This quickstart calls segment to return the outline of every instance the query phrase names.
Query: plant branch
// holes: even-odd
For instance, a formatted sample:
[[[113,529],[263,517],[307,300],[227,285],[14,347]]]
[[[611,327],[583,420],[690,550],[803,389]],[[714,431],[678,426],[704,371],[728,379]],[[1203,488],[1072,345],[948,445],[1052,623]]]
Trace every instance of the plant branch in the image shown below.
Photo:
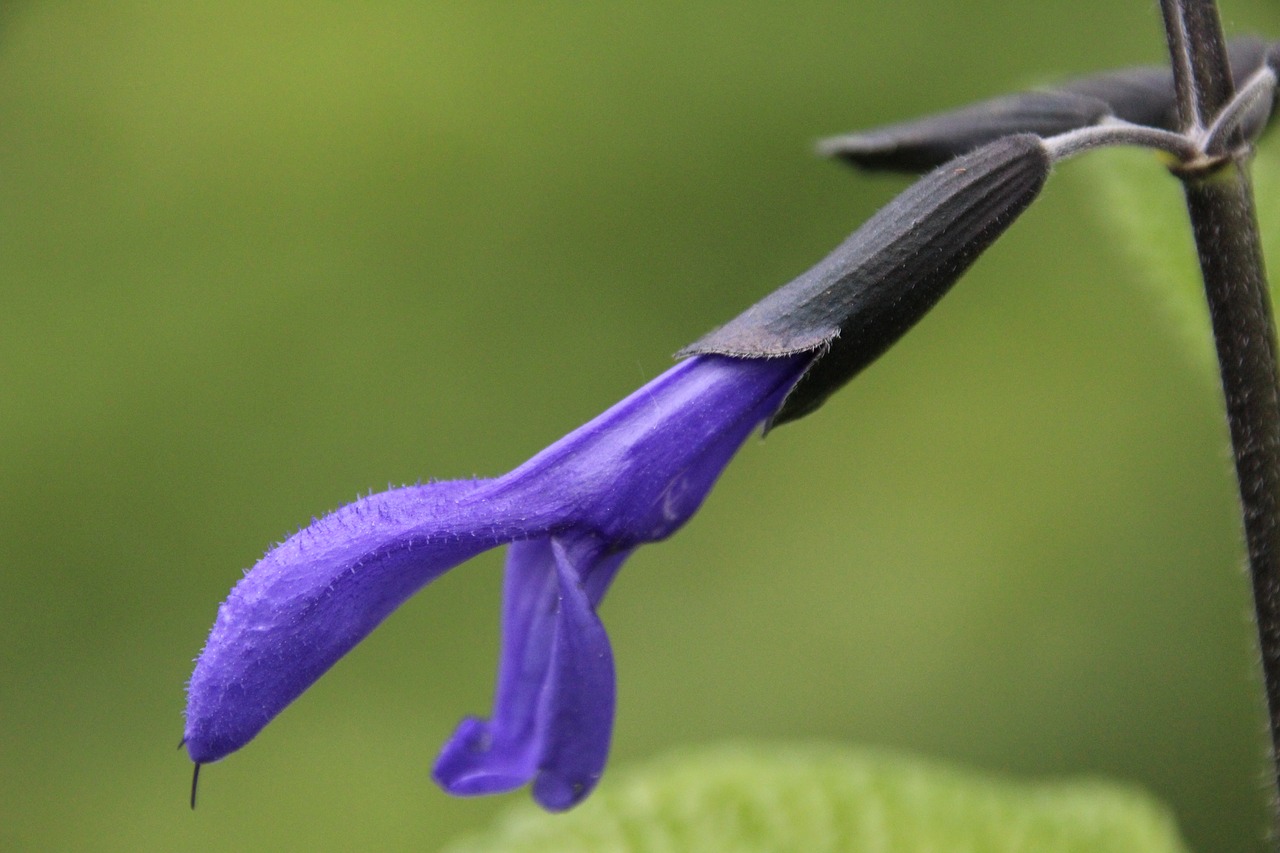
[[[1179,123],[1182,130],[1189,131],[1201,129],[1209,125],[1216,114],[1230,99],[1233,93],[1233,85],[1222,28],[1214,0],[1160,0],[1173,67]]]

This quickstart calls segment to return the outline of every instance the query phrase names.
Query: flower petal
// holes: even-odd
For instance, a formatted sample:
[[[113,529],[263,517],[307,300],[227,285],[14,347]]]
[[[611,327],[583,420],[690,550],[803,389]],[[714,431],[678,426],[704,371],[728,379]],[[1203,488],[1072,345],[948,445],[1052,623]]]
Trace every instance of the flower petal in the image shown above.
[[[547,684],[539,714],[544,728],[544,740],[539,773],[533,784],[533,797],[546,809],[556,811],[571,808],[593,790],[604,770],[611,739],[616,696],[613,661],[608,637],[584,589],[575,563],[595,564],[594,543],[556,541],[552,542],[560,599],[553,649]]]
[[[414,592],[451,567],[503,541],[500,535],[485,534],[489,524],[477,525],[474,512],[465,512],[466,498],[484,485],[483,481],[456,481],[402,488],[364,498],[314,523],[270,551],[235,587],[223,605],[189,683],[185,743],[192,760],[202,763],[218,760],[243,745]]]
[[[548,538],[513,543],[508,550],[503,590],[502,651],[491,723],[473,717],[464,719],[440,753],[433,772],[434,779],[448,792],[459,796],[496,793],[521,787],[533,778],[541,753],[541,735],[537,713],[539,699],[547,679],[557,616],[558,585],[551,542]]]
[[[629,550],[597,558],[601,545],[591,537],[571,537],[567,542],[557,538],[514,543],[509,551],[504,589],[503,646],[492,720],[465,719],[443,748],[432,773],[438,784],[454,795],[491,794],[518,788],[539,776],[550,809],[567,808],[584,796],[602,771],[607,754],[613,714],[613,673],[607,638],[594,610]]]

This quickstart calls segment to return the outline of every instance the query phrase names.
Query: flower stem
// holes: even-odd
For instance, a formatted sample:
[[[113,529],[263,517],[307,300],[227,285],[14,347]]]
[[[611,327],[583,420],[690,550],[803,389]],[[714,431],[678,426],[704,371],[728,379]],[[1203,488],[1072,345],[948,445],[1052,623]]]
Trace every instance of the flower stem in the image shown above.
[[[1228,161],[1216,167],[1176,170],[1182,180],[1204,282],[1218,357],[1242,507],[1270,724],[1275,780],[1280,781],[1280,684],[1280,379],[1275,331],[1247,162],[1251,149],[1238,141]],[[1173,65],[1180,123],[1184,132],[1209,126],[1234,92],[1217,11],[1213,0],[1161,0]],[[1280,839],[1280,816],[1274,829]]]

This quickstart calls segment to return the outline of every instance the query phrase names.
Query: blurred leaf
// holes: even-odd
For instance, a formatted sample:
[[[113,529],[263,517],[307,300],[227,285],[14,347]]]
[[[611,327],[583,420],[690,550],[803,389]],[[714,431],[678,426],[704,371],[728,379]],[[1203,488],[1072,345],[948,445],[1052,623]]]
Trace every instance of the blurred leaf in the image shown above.
[[[546,815],[530,805],[514,810],[488,834],[469,838],[446,849],[451,853],[480,853],[484,851],[699,851],[874,851],[892,853],[963,851],[1073,851],[1141,853],[1185,850],[1170,815],[1142,793],[1101,782],[1027,784],[1003,781],[899,757],[837,748],[767,748],[725,747],[668,757],[604,787],[587,803],[567,815]]]
[[[1179,184],[1150,153],[1141,151],[1111,151],[1083,159],[1097,207],[1122,251],[1127,255],[1143,281],[1149,284],[1206,374],[1216,376],[1212,336],[1196,256]],[[1273,259],[1280,255],[1280,146],[1270,139],[1263,144],[1253,164],[1254,189],[1262,234],[1264,255]],[[1275,298],[1274,275],[1272,279],[1273,303]]]

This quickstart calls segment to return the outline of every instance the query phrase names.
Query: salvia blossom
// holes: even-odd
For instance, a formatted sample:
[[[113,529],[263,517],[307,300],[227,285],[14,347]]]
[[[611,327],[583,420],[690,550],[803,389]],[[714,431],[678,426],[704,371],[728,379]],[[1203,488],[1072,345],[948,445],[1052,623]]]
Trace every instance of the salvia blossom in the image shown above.
[[[596,610],[622,563],[638,545],[668,537],[694,514],[733,454],[760,424],[777,424],[805,415],[907,331],[1037,195],[1051,168],[1047,149],[1036,136],[1024,135],[995,140],[931,173],[877,214],[814,268],[685,351],[690,357],[506,475],[491,479],[432,482],[371,495],[325,516],[270,550],[229,593],[189,682],[184,744],[197,769],[242,747],[404,601],[440,574],[486,550],[507,543],[500,660],[493,710],[488,720],[464,719],[434,765],[434,778],[450,793],[469,795],[507,791],[531,783],[534,798],[550,811],[569,808],[593,790],[606,762],[614,714],[615,680],[610,645]]]
[[[533,782],[535,797],[549,809],[566,809],[591,789],[604,767],[613,716],[614,675],[609,644],[595,610],[621,564],[637,545],[667,537],[693,514],[730,458],[758,423],[774,411],[805,365],[806,358],[739,360],[710,356],[685,361],[506,475],[492,480],[434,482],[371,495],[319,520],[270,551],[231,593],[219,616],[190,684],[185,744],[195,762],[213,761],[242,745],[413,593],[448,569],[492,547],[512,542],[505,569],[501,664],[492,720],[466,720],[443,750],[434,775],[446,789],[457,794],[494,793]]]

